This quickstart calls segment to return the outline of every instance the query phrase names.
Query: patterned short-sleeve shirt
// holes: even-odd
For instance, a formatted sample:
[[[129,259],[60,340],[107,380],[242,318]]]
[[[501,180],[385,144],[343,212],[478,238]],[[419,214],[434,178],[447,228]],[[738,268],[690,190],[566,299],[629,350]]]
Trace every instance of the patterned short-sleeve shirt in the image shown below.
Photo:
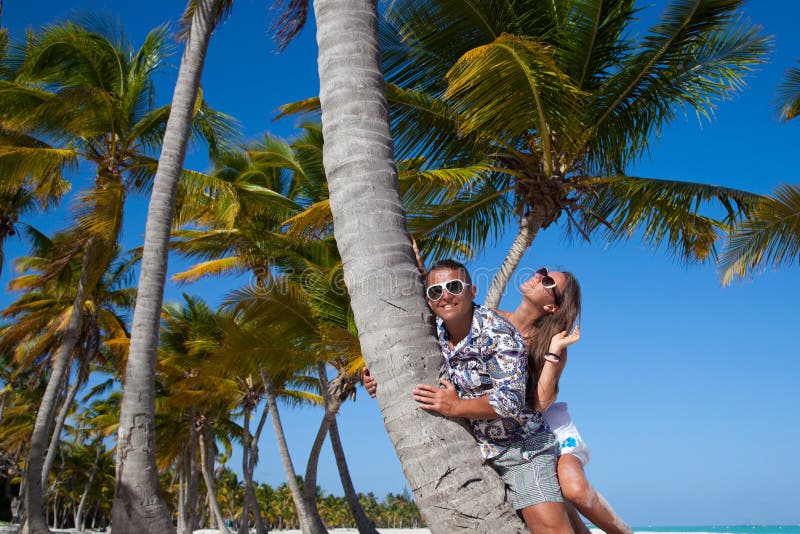
[[[470,420],[472,430],[486,459],[497,456],[512,444],[522,441],[526,424],[536,414],[526,406],[526,381],[528,369],[528,359],[524,339],[511,324],[492,310],[475,304],[472,322],[469,334],[451,349],[444,322],[437,317],[437,335],[451,380],[460,398],[476,398],[488,395],[490,404],[500,417],[492,420]]]

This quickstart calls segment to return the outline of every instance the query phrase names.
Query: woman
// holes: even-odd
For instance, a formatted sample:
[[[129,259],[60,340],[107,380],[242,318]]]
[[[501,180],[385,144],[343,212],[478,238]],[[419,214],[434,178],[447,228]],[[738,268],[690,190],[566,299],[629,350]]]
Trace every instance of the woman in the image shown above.
[[[557,354],[552,353],[553,343],[562,338],[573,328],[580,313],[581,304],[580,287],[574,276],[568,272],[548,271],[543,267],[532,277],[520,285],[522,301],[513,312],[498,310],[524,337],[529,349],[531,375],[540,377],[536,388],[528,387],[530,405],[542,410],[561,447],[561,455],[558,462],[558,477],[564,497],[597,527],[609,534],[631,534],[632,530],[614,511],[601,495],[589,484],[583,468],[589,457],[588,449],[578,433],[569,416],[566,403],[554,403],[558,389],[557,385],[567,361],[566,349]],[[572,507],[568,507],[570,519],[576,532],[589,532]]]

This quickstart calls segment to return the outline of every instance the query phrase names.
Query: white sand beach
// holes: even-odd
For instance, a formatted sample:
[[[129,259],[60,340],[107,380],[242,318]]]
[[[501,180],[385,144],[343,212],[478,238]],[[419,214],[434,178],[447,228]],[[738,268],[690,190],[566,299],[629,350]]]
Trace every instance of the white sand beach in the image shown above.
[[[388,528],[377,528],[378,532],[382,534],[430,534],[430,530],[426,528],[419,528],[415,529],[411,528],[406,529]],[[80,532],[74,529],[70,529],[60,530],[52,530],[53,534],[111,534],[108,532],[87,530]],[[336,528],[329,530],[329,534],[358,534],[358,530],[353,528]],[[4,526],[0,525],[0,534],[17,534],[17,526]],[[301,530],[271,530],[270,532],[276,534],[301,534]],[[194,534],[219,534],[219,531],[215,529],[201,529],[194,531]],[[256,532],[251,529],[251,533]]]

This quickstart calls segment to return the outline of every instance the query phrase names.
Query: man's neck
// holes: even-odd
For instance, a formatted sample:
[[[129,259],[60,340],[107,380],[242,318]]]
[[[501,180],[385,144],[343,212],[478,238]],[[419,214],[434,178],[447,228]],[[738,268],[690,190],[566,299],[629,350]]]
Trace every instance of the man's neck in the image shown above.
[[[444,325],[449,337],[450,343],[454,346],[461,342],[461,341],[467,337],[470,331],[472,323],[472,313],[469,317],[456,320],[444,321]]]

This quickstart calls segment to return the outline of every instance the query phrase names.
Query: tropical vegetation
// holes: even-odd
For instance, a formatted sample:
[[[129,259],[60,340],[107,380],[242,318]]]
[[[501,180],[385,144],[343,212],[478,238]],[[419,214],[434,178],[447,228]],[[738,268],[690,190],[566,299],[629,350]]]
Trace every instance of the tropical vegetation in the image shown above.
[[[184,48],[171,105],[156,106],[155,76],[169,65],[171,33],[166,26],[153,29],[136,48],[115,23],[93,17],[55,23],[14,41],[0,29],[0,247],[19,234],[30,250],[9,262],[0,249],[0,270],[14,268],[13,299],[0,313],[0,494],[15,497],[4,506],[33,534],[52,528],[101,528],[112,524],[117,532],[190,532],[207,525],[223,532],[291,528],[319,534],[336,525],[374,534],[376,527],[429,526],[434,532],[483,531],[487,522],[503,533],[521,527],[493,470],[481,464],[472,436],[460,424],[421,414],[406,391],[437,376],[441,359],[424,298],[413,243],[427,256],[473,257],[511,229],[518,235],[487,302],[495,305],[520,257],[541,230],[554,225],[585,239],[621,240],[636,236],[687,261],[715,258],[721,234],[729,234],[720,262],[725,280],[800,258],[800,188],[782,185],[771,197],[706,184],[630,176],[627,172],[682,107],[708,117],[715,102],[733,96],[768,45],[760,31],[739,17],[737,0],[676,0],[642,39],[630,37],[637,10],[632,0],[396,1],[379,15],[375,0],[316,0],[313,5],[319,36],[320,96],[284,107],[283,113],[320,110],[322,123],[306,122],[289,142],[266,133],[255,141],[241,142],[234,119],[208,106],[199,83],[213,32],[234,8],[230,0],[188,1],[178,35]],[[354,396],[365,363],[381,383],[379,403],[413,494],[389,494],[381,501],[354,488],[337,423],[341,407]],[[285,405],[317,407],[319,427],[301,476],[296,472],[280,418]],[[169,253],[191,264],[172,279],[187,284],[223,276],[239,285],[214,306],[187,291],[179,302],[163,303]],[[126,251],[120,239],[130,196],[151,198],[143,241]],[[328,495],[316,484],[320,450],[330,437],[345,496]],[[66,197],[74,201],[66,228],[46,234],[29,225],[28,216],[53,208]],[[284,46],[306,22],[309,3],[291,1],[276,19],[275,29]],[[267,450],[279,454],[286,482],[275,488],[256,480],[256,467]],[[788,72],[779,103],[786,121],[797,115],[797,69]],[[190,142],[208,147],[208,173],[183,168]],[[268,421],[277,437],[273,447],[262,438]],[[236,449],[242,465],[228,465]]]

